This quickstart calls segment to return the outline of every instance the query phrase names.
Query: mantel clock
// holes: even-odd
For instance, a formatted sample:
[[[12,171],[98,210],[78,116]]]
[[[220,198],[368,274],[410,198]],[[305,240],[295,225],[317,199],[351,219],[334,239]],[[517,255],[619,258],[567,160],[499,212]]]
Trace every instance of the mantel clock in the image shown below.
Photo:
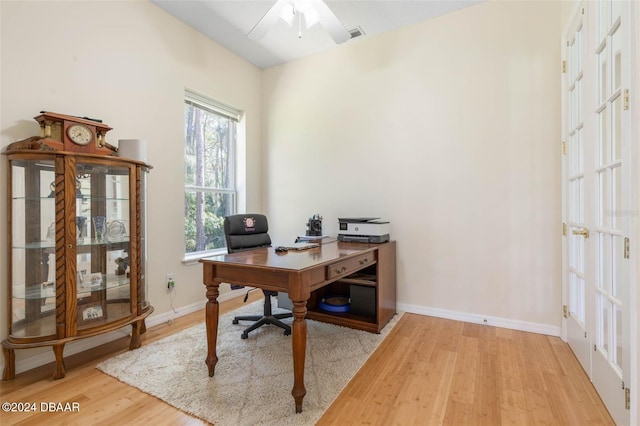
[[[117,148],[107,143],[105,139],[106,133],[113,129],[99,120],[86,117],[79,117],[45,111],[41,111],[41,114],[33,118],[40,124],[40,135],[18,142],[13,146],[17,149],[40,149],[102,155],[112,155],[117,152]]]

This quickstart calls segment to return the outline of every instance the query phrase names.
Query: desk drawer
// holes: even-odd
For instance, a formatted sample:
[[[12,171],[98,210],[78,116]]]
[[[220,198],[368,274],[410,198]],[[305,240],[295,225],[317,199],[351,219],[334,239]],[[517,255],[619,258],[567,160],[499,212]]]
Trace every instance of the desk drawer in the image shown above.
[[[326,275],[327,273],[327,279],[333,279],[340,276],[345,276],[364,268],[375,263],[376,261],[375,252],[369,252],[356,257],[337,262],[331,265],[327,266]]]

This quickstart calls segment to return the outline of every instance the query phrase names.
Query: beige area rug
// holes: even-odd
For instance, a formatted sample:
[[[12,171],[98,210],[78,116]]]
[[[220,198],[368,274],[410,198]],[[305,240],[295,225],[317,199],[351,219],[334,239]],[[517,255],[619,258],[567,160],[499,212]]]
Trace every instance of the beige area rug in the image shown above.
[[[97,368],[121,381],[156,397],[183,411],[217,425],[314,425],[397,322],[402,314],[395,315],[380,335],[307,320],[308,332],[305,373],[305,385],[307,392],[303,402],[303,413],[295,414],[295,406],[291,391],[293,384],[291,337],[283,335],[282,330],[273,326],[265,326],[251,333],[245,341],[239,337],[246,324],[232,325],[234,315],[261,313],[263,301],[257,301],[220,317],[217,352],[219,358],[214,377],[209,377],[204,361],[206,357],[206,336],[204,323],[195,326],[100,363]],[[274,313],[281,311],[274,307]]]

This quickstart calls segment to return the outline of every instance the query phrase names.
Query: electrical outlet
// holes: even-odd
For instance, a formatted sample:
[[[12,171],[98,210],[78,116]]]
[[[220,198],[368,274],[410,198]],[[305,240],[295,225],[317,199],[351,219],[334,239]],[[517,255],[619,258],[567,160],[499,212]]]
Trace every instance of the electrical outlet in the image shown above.
[[[175,282],[173,274],[172,273],[166,275],[167,288],[170,290],[173,290],[175,286]]]

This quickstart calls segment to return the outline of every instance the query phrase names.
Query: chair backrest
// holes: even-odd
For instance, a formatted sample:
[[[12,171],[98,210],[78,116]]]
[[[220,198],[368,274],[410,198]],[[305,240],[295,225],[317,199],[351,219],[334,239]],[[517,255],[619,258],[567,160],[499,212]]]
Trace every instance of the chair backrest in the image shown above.
[[[268,224],[266,216],[261,214],[239,214],[225,217],[224,222],[224,229],[228,252],[230,253],[271,246],[271,240],[268,233]]]

